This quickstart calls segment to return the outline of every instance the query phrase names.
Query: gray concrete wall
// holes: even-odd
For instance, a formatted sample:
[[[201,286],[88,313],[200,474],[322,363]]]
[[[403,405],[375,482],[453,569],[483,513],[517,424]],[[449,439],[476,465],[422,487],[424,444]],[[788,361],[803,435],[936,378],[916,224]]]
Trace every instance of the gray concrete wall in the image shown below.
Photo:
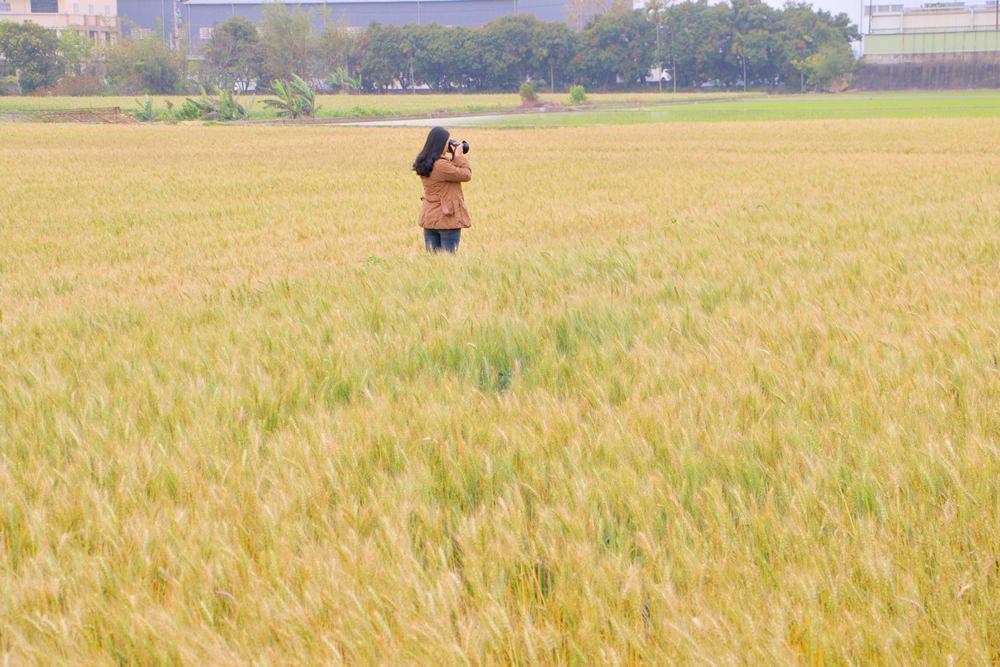
[[[867,55],[862,59],[860,69],[853,77],[851,88],[861,90],[888,90],[929,89],[936,90],[982,88],[1000,88],[1000,53],[966,53],[962,54],[907,54]]]

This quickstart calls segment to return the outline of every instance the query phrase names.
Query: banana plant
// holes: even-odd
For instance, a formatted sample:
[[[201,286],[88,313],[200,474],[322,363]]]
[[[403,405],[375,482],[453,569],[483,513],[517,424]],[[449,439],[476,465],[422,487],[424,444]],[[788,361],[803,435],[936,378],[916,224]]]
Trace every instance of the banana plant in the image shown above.
[[[315,91],[299,76],[293,73],[292,80],[287,82],[276,80],[271,84],[277,99],[268,99],[264,101],[265,105],[276,110],[279,117],[295,119],[303,117],[314,117],[319,108],[315,102]]]

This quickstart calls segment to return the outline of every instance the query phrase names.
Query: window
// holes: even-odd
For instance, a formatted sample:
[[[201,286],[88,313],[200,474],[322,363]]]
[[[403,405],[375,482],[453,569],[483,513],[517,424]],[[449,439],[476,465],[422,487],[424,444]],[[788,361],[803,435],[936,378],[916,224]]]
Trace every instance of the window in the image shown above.
[[[202,40],[207,40],[211,39],[213,31],[213,27],[200,27],[199,30],[199,38]]]
[[[58,13],[58,0],[31,0],[31,13]]]
[[[10,3],[0,0],[0,12],[10,12],[12,11]]]
[[[80,7],[79,3],[73,3],[72,8],[72,13],[77,15],[80,14]]]
[[[111,7],[110,5],[105,5],[104,10],[104,16],[108,17],[112,16]]]
[[[94,5],[92,4],[88,4],[88,15],[93,15],[95,14],[94,9]]]

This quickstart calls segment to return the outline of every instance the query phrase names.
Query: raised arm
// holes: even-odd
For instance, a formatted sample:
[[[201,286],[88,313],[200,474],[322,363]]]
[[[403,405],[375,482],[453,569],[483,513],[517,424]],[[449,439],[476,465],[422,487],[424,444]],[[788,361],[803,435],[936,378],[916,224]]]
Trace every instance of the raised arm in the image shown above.
[[[468,160],[461,151],[461,146],[456,151],[452,160],[443,159],[439,160],[435,163],[435,170],[439,171],[441,176],[442,180],[450,182],[467,182],[471,180],[472,176],[471,166]]]

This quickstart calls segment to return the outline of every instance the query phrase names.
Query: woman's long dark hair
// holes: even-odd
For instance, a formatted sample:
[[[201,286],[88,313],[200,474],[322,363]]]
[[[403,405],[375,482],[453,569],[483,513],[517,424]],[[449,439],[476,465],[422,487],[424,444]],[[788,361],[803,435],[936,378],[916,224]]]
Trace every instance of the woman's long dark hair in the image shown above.
[[[450,137],[450,133],[444,127],[435,127],[430,130],[423,148],[414,161],[412,168],[419,175],[425,177],[429,176],[433,168],[435,161],[441,157]]]

